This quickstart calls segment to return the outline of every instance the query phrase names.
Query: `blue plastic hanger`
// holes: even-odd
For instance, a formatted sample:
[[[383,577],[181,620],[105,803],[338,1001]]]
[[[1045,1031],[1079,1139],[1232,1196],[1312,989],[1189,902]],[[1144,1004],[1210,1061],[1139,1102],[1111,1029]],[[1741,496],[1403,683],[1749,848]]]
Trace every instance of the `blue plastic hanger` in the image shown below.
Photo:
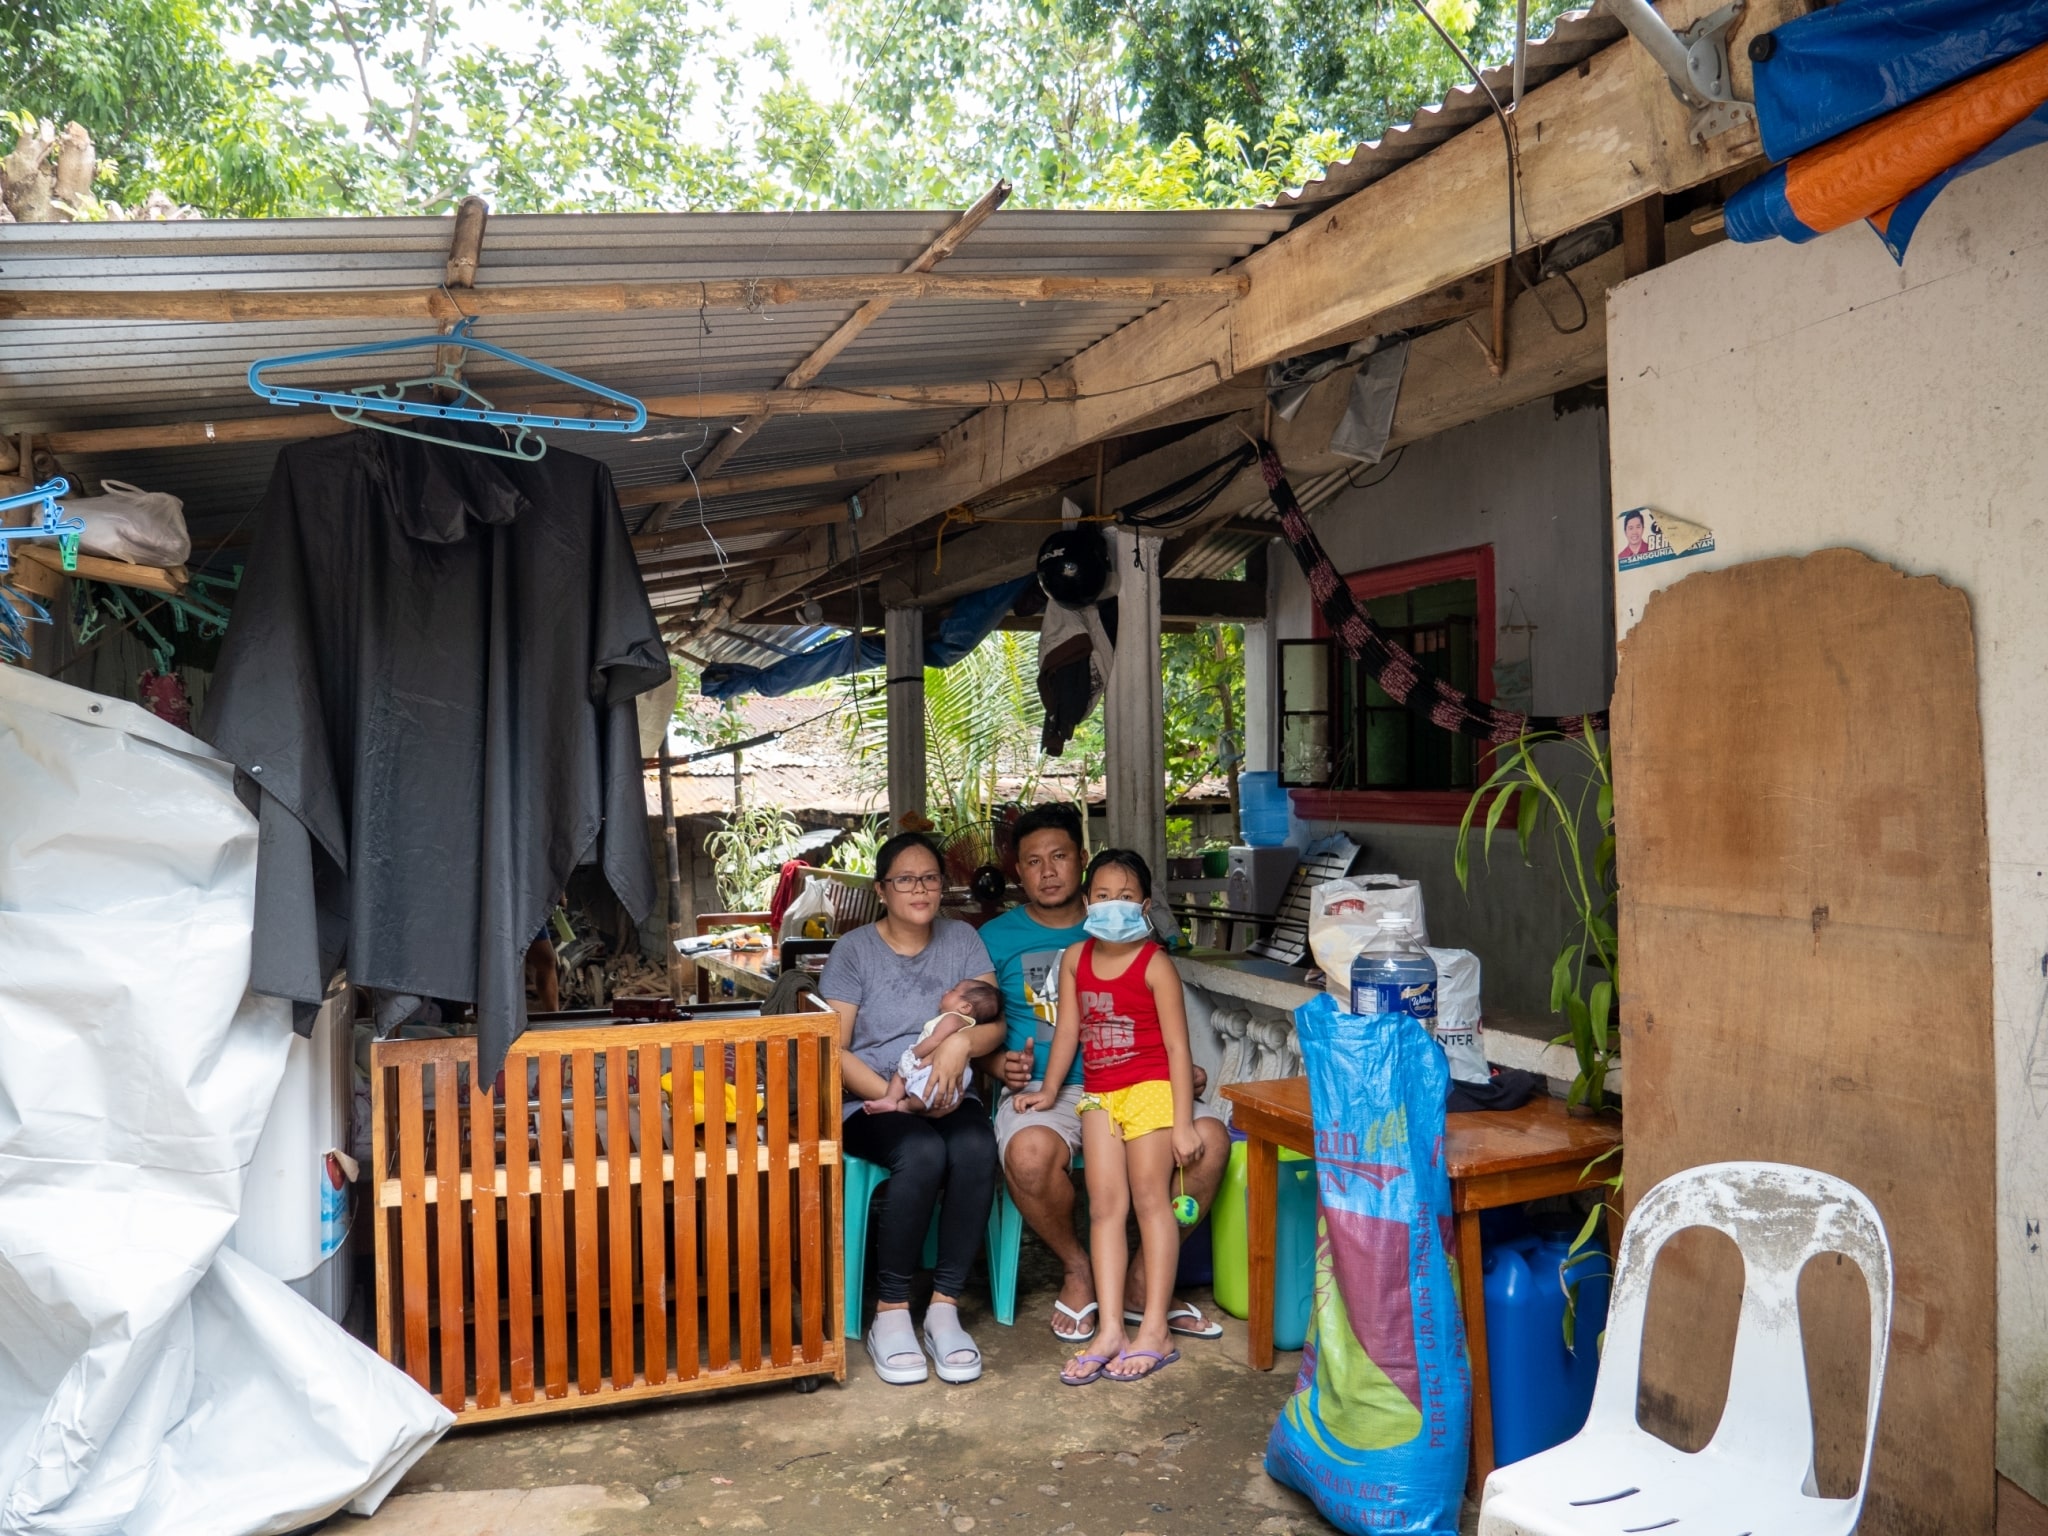
[[[0,526],[0,574],[11,569],[10,545],[16,541],[52,538],[59,539],[64,570],[76,570],[79,538],[85,526],[81,518],[66,516],[58,498],[69,493],[71,486],[66,476],[58,476],[34,489],[0,499],[0,515],[21,507],[42,503],[41,522],[19,527]]]
[[[340,419],[369,428],[499,456],[530,460],[543,456],[546,443],[532,434],[538,429],[635,433],[645,428],[647,414],[643,403],[632,397],[472,336],[473,318],[464,318],[445,335],[430,335],[259,359],[250,365],[247,380],[252,391],[278,405],[325,405]],[[452,361],[431,375],[345,391],[303,388],[267,382],[261,375],[271,369],[431,347],[454,347],[498,358],[632,412],[628,418],[577,417],[498,409],[460,378]],[[519,431],[510,448],[502,449],[450,441],[368,418],[365,412],[494,425]],[[471,404],[410,397],[406,391],[430,387],[451,388]]]

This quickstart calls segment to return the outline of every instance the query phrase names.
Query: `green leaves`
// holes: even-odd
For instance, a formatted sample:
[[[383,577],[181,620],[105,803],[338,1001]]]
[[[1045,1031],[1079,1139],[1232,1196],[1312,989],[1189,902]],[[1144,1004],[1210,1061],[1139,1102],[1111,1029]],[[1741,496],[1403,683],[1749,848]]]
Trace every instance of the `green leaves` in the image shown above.
[[[1618,1052],[1613,1020],[1617,990],[1617,936],[1612,917],[1617,905],[1612,778],[1607,748],[1598,736],[1588,732],[1572,738],[1546,733],[1527,735],[1494,748],[1494,769],[1466,805],[1454,847],[1454,868],[1461,886],[1469,889],[1471,837],[1481,805],[1485,806],[1480,837],[1489,853],[1493,835],[1513,806],[1518,844],[1527,863],[1546,830],[1561,886],[1574,911],[1575,922],[1552,963],[1549,1010],[1565,1015],[1567,1030],[1552,1043],[1572,1046],[1577,1067],[1568,1102],[1601,1107],[1607,1070]],[[1580,760],[1573,774],[1559,772],[1559,753],[1570,751]],[[1586,857],[1587,836],[1598,831],[1590,859]],[[1539,752],[1554,770],[1548,775],[1539,761]],[[1588,970],[1599,976],[1588,988]]]

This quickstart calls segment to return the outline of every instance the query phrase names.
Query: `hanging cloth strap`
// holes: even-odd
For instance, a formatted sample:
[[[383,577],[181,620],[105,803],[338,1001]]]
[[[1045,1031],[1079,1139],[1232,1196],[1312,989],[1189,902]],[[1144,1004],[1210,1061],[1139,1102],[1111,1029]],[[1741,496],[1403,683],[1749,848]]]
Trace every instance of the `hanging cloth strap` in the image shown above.
[[[1500,744],[1534,731],[1576,735],[1587,729],[1604,732],[1608,725],[1607,712],[1558,717],[1528,715],[1499,708],[1473,697],[1424,672],[1413,656],[1378,628],[1356,600],[1314,534],[1286,478],[1284,468],[1271,444],[1260,444],[1261,469],[1280,519],[1282,531],[1308,582],[1312,598],[1327,627],[1348,655],[1364,664],[1387,696],[1441,729]]]

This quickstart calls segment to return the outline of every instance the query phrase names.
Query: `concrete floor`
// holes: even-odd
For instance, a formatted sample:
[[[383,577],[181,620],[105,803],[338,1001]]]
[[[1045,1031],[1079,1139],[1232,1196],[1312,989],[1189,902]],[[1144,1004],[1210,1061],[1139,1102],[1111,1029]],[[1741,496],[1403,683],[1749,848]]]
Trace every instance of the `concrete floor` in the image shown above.
[[[977,1287],[969,1291],[966,1320],[984,1353],[985,1374],[971,1386],[890,1387],[877,1381],[860,1346],[851,1347],[848,1380],[805,1397],[784,1386],[452,1433],[424,1458],[374,1518],[336,1517],[325,1536],[604,1536],[697,1530],[854,1534],[882,1529],[1031,1536],[1306,1535],[1330,1531],[1305,1499],[1268,1479],[1261,1464],[1266,1437],[1292,1384],[1299,1356],[1283,1353],[1270,1374],[1247,1369],[1245,1326],[1213,1309],[1206,1291],[1189,1293],[1226,1325],[1219,1341],[1183,1341],[1183,1358],[1152,1381],[1065,1388],[1056,1371],[1068,1352],[1046,1328],[1057,1279],[1041,1249],[1027,1243],[1016,1327],[995,1324]]]

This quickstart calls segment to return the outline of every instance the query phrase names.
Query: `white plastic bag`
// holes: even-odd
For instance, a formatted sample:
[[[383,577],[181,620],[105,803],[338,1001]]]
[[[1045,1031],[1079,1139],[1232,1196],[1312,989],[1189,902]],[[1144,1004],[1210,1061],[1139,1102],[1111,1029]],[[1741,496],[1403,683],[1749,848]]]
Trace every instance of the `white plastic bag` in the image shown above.
[[[223,1247],[239,1212],[249,1165],[286,1065],[289,1005],[248,992],[258,827],[233,793],[233,769],[203,743],[136,707],[6,666],[0,670],[0,1145],[0,1533],[10,1536],[268,1535],[309,1525],[346,1506],[366,1513],[453,1421],[443,1406],[270,1275]]]
[[[1477,956],[1468,950],[1427,948],[1437,971],[1436,1021],[1433,1033],[1446,1055],[1453,1080],[1480,1084],[1489,1083],[1491,1075],[1485,1052],[1481,1003],[1481,965]]]
[[[801,891],[785,912],[780,927],[779,936],[782,941],[830,938],[834,936],[834,922],[831,906],[825,891],[827,880],[820,878],[809,878]]]
[[[1312,888],[1309,894],[1309,942],[1317,963],[1324,973],[1329,994],[1348,1012],[1351,1005],[1350,973],[1353,960],[1376,931],[1381,914],[1392,913],[1407,918],[1416,941],[1428,944],[1420,884],[1391,874],[1371,874],[1330,880]]]
[[[85,553],[132,563],[164,567],[183,565],[190,555],[190,537],[182,511],[182,499],[168,493],[145,491],[125,481],[102,479],[102,495],[95,498],[64,498],[65,511],[85,521],[79,544]]]

